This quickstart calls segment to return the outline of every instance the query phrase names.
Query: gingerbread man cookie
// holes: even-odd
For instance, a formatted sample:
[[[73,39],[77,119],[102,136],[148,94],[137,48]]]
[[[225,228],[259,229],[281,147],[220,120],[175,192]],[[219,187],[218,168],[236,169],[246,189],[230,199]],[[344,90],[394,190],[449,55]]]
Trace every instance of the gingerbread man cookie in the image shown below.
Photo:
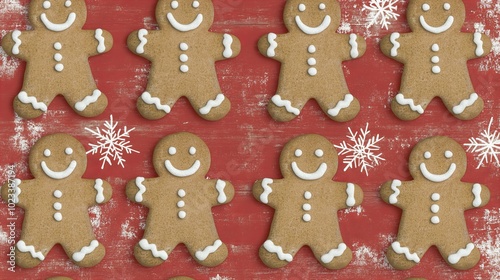
[[[392,180],[383,185],[380,192],[383,200],[388,203],[403,209],[397,240],[388,249],[387,256],[390,263],[397,269],[408,269],[419,263],[422,257],[430,246],[436,246],[441,254],[448,264],[457,269],[468,269],[474,266],[480,259],[480,252],[471,241],[468,232],[464,215],[465,210],[481,207],[488,203],[491,194],[486,186],[476,183],[467,183],[460,181],[465,173],[467,165],[466,153],[458,143],[451,138],[440,136],[425,139],[417,144],[411,152],[409,163],[409,167],[413,180],[409,181]]]
[[[337,215],[338,210],[356,206],[362,202],[363,193],[360,187],[351,183],[333,182],[332,178],[336,173],[338,165],[338,155],[332,144],[322,136],[316,135],[303,135],[295,138],[284,146],[280,159],[280,167],[284,178],[279,180],[266,178],[255,183],[253,187],[253,194],[256,199],[274,208],[275,212],[271,229],[268,239],[260,248],[260,257],[267,266],[274,268],[283,267],[293,260],[294,255],[305,245],[309,246],[320,263],[328,269],[339,269],[348,265],[352,257],[352,252],[343,241],[339,227]]]
[[[199,116],[207,120],[214,121],[222,118],[230,111],[230,102],[221,91],[217,78],[215,66],[215,61],[232,58],[238,55],[241,47],[239,39],[233,35],[216,33],[208,31],[214,20],[214,8],[211,0],[178,1],[174,0],[159,0],[156,9],[156,16],[160,29],[156,30],[141,29],[130,34],[128,41],[129,49],[134,53],[144,57],[152,62],[148,85],[146,90],[138,100],[137,107],[142,116],[150,120],[160,119],[170,112],[172,107],[180,97],[185,95]]]
[[[35,118],[47,112],[48,107],[57,94],[61,94],[72,107],[77,114],[87,117],[93,117],[103,112],[107,105],[107,98],[97,87],[92,75],[87,57],[107,52],[111,49],[113,42],[111,34],[103,29],[91,30],[81,30],[86,21],[87,13],[85,1],[81,0],[34,0],[30,3],[28,16],[33,27],[33,31],[21,31],[17,30],[7,34],[2,41],[2,48],[10,55],[27,61],[23,87],[21,91],[14,100],[14,110],[20,116],[27,119]]]
[[[105,181],[101,179],[90,180],[81,178],[86,169],[87,162],[85,149],[79,141],[67,134],[52,134],[39,139],[31,150],[29,158],[29,167],[34,177],[31,181],[16,179],[12,182],[4,184],[1,190],[2,199],[9,203],[14,203],[25,210],[25,215],[20,239],[16,245],[16,263],[23,268],[31,268],[36,266],[44,260],[51,249],[55,244],[61,244],[66,253],[75,264],[84,267],[90,267],[99,263],[105,255],[105,247],[97,241],[93,231],[88,212],[88,208],[95,205],[105,203],[111,198],[112,190],[110,185]]]
[[[289,121],[298,116],[305,105],[311,98],[315,99],[325,113],[333,120],[344,122],[352,119],[358,114],[360,107],[358,100],[349,92],[342,68],[342,62],[357,58],[363,55],[366,49],[365,39],[355,34],[337,34],[337,29],[340,25],[341,15],[340,6],[337,0],[287,0],[284,11],[284,22],[290,33],[282,34],[269,33],[259,40],[258,47],[260,51],[264,56],[272,58],[281,62],[281,72],[277,92],[272,98],[268,106],[269,113],[276,121]]]
[[[381,49],[385,55],[405,64],[404,72],[402,77],[400,92],[391,103],[392,110],[397,117],[403,120],[412,120],[419,117],[434,97],[440,97],[450,112],[456,117],[463,120],[469,120],[480,114],[483,108],[483,101],[474,90],[467,67],[467,60],[486,56],[491,51],[492,43],[488,36],[480,33],[461,33],[461,28],[465,21],[465,8],[462,0],[411,0],[408,5],[407,12],[408,23],[413,32],[404,34],[396,32],[383,38],[381,42]]]
[[[229,203],[234,195],[234,188],[230,182],[221,180],[207,180],[205,177],[210,167],[211,157],[207,146],[198,136],[185,132],[165,136],[156,146],[153,157],[153,164],[159,177],[146,179],[141,176],[127,183],[126,194],[130,200],[144,205],[150,209],[143,238],[135,247],[135,258],[144,266],[156,266],[166,261],[171,251],[180,243],[185,244],[189,252],[198,263],[211,267],[221,264],[226,258],[228,254],[227,246],[220,240],[217,232],[211,210],[213,206]]]

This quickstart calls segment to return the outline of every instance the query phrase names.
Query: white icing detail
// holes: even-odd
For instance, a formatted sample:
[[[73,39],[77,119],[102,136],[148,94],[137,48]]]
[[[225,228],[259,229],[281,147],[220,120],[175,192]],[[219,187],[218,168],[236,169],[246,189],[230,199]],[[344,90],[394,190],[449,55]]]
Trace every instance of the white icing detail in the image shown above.
[[[346,190],[347,196],[346,205],[350,207],[354,206],[356,204],[355,195],[355,185],[351,183],[347,183],[347,187]]]
[[[36,97],[32,96],[28,96],[28,95],[25,91],[21,91],[17,96],[20,101],[25,104],[31,104],[34,109],[44,111],[42,112],[47,112],[47,106],[46,104],[42,102],[38,102]]]
[[[331,249],[328,253],[321,256],[321,261],[326,264],[332,262],[335,257],[337,257],[342,256],[347,248],[347,245],[344,243],[340,243],[337,249]]]
[[[449,159],[451,159],[453,156],[453,152],[450,151],[446,151],[445,153],[445,157]]]
[[[424,114],[424,110],[421,105],[415,105],[414,100],[410,98],[405,98],[403,94],[402,93],[398,93],[400,94],[396,95],[396,99],[397,103],[404,106],[404,105],[408,105],[412,111],[417,112],[420,114]]]
[[[443,182],[449,179],[454,173],[456,169],[456,164],[452,163],[446,173],[440,174],[435,174],[430,172],[427,168],[425,163],[421,163],[420,166],[420,170],[423,176],[427,179],[433,182],[440,183],[438,182]]]
[[[449,11],[451,9],[451,5],[449,3],[445,3],[443,6],[444,10]]]
[[[56,190],[55,192],[54,190],[53,196],[56,198],[61,198],[62,196],[62,192],[60,190]]]
[[[482,203],[481,194],[482,189],[481,185],[476,183],[473,186],[472,192],[474,196],[474,199],[472,205],[475,207],[480,207]]]
[[[177,9],[179,5],[178,1],[172,1],[171,4],[171,8],[175,10],[176,9]]]
[[[209,100],[205,106],[199,109],[200,114],[205,115],[209,114],[213,108],[217,108],[218,107],[222,104],[225,99],[225,98],[224,94],[220,93],[216,96],[216,98],[212,100]]]
[[[169,154],[171,155],[175,155],[177,153],[177,149],[174,147],[170,147],[168,151]]]
[[[172,27],[177,30],[182,32],[186,32],[191,31],[199,27],[203,21],[203,16],[202,14],[198,14],[194,20],[191,23],[187,24],[182,24],[178,22],[175,18],[172,13],[167,13],[167,18]]]
[[[53,208],[58,211],[60,211],[62,208],[62,204],[58,202],[57,202],[53,204]]]
[[[185,65],[181,65],[180,67],[180,71],[184,73],[187,73],[189,70],[189,66]]]
[[[198,8],[200,5],[199,1],[193,1],[192,6],[194,8]]]
[[[466,108],[471,106],[477,101],[479,97],[477,94],[478,93],[472,93],[468,99],[465,99],[460,102],[460,104],[453,107],[453,113],[458,115],[464,112]]]
[[[268,252],[277,254],[278,258],[283,261],[284,260],[288,261],[286,262],[290,262],[293,260],[293,256],[290,254],[284,253],[282,247],[280,246],[275,245],[272,240],[268,240],[264,242],[263,246]]]
[[[103,184],[103,180],[101,179],[96,179],[95,182],[94,189],[97,191],[96,200],[97,203],[103,203],[105,199],[104,192]]]
[[[31,254],[32,258],[36,258],[42,261],[46,258],[45,257],[42,253],[41,251],[36,251],[34,246],[27,246],[25,242],[22,240],[21,240],[17,243],[16,247],[17,245],[18,250],[24,253],[28,252]]]
[[[226,187],[226,183],[225,182],[221,180],[217,180],[216,184],[216,188],[219,194],[217,200],[220,203],[224,203],[227,201],[227,197],[224,191],[225,187]]]
[[[440,209],[439,205],[435,204],[434,203],[431,207],[431,212],[435,214],[436,214],[438,213]]]
[[[309,45],[308,47],[308,51],[310,54],[314,54],[316,51],[316,47],[313,45]]]
[[[306,6],[303,4],[299,4],[298,9],[300,12],[304,12],[306,10]]]
[[[99,90],[97,89],[93,91],[92,95],[90,95],[86,96],[83,100],[76,103],[75,105],[75,109],[81,112],[85,110],[88,106],[96,102],[102,94],[103,93]]]
[[[184,54],[182,54],[179,56],[179,60],[184,63],[186,63],[189,59],[188,55]]]
[[[420,22],[423,28],[427,31],[435,34],[439,34],[444,32],[451,28],[454,22],[454,17],[450,15],[447,19],[445,23],[443,25],[436,27],[429,25],[425,20],[424,16],[422,14],[420,17]]]
[[[47,165],[45,161],[41,161],[41,166],[44,173],[49,177],[57,180],[64,179],[68,177],[72,174],[75,169],[78,163],[74,160],[72,160],[68,167],[65,170],[58,172],[51,170]]]
[[[62,48],[62,44],[60,42],[56,42],[55,44],[54,42],[54,49],[59,50],[63,49]]]
[[[302,150],[298,149],[296,149],[295,152],[295,156],[297,157],[301,157],[303,154]]]
[[[186,191],[183,189],[179,189],[177,193],[177,195],[181,198],[185,197],[186,195]]]
[[[187,215],[188,214],[184,211],[179,211],[178,213],[178,217],[181,219],[185,219]]]
[[[398,54],[398,50],[400,47],[401,46],[399,42],[397,41],[400,37],[400,33],[396,32],[394,33],[392,33],[390,37],[390,41],[393,45],[393,47],[391,49],[391,55],[392,57],[396,57]]]
[[[299,16],[298,15],[295,17],[295,21],[300,30],[304,33],[310,35],[314,35],[322,33],[324,31],[330,26],[331,22],[331,17],[328,15],[325,16],[322,22],[319,26],[315,27],[311,27],[303,23]]]
[[[308,191],[307,190],[304,194],[304,197],[306,200],[310,200],[312,197],[312,193]]]
[[[71,8],[72,2],[73,1],[68,0],[66,1],[65,2],[65,7],[69,8],[70,6]]]
[[[297,116],[300,114],[300,110],[297,108],[293,107],[291,101],[287,100],[282,100],[281,96],[277,94],[276,94],[271,99],[274,104],[279,107],[285,107],[286,111],[293,114]]]
[[[322,177],[323,177],[327,170],[327,164],[325,163],[321,163],[321,164],[316,171],[312,173],[308,173],[301,170],[298,166],[296,162],[295,161],[291,163],[292,170],[295,175],[299,178],[304,180],[308,180],[308,181],[320,179]]]
[[[277,37],[278,36],[274,33],[269,33],[268,36],[268,42],[270,45],[267,50],[267,56],[269,57],[273,57],[276,55],[275,51],[278,46],[278,43],[275,41]]]
[[[266,204],[269,202],[269,196],[272,192],[272,189],[270,185],[271,184],[273,183],[273,179],[266,178],[262,181],[261,185],[264,190],[264,191],[260,196],[260,201]]]
[[[232,36],[228,34],[224,34],[223,37],[223,44],[224,48],[223,55],[225,58],[231,58],[233,54],[232,47],[233,40]]]
[[[73,12],[68,15],[66,22],[59,24],[52,23],[47,17],[45,13],[41,14],[40,18],[42,22],[46,28],[52,31],[59,32],[64,31],[71,27],[75,21],[76,19],[76,13]]]
[[[312,67],[308,69],[308,74],[311,76],[316,76],[318,72],[316,68]]]
[[[302,207],[304,211],[311,211],[312,207],[311,204],[306,203],[302,205],[304,206]]]
[[[99,28],[95,30],[95,38],[98,42],[98,44],[97,49],[98,53],[102,53],[106,51],[105,40],[105,39],[103,36],[103,30]]]
[[[49,149],[45,149],[43,153],[45,157],[50,157],[51,155],[51,151]]]
[[[303,217],[302,216],[304,222],[310,222],[311,220],[312,219],[310,214],[304,214]]]
[[[19,188],[19,187],[22,182],[20,179],[16,178],[15,180],[14,178],[14,204],[18,204],[19,202],[19,197],[22,192],[21,188]]]
[[[425,12],[430,10],[430,5],[426,3],[425,2],[422,6],[422,10],[425,11]]]
[[[190,147],[189,152],[190,155],[195,155],[197,151],[195,147]]]
[[[308,65],[310,66],[314,66],[318,63],[317,62],[315,58],[309,58],[307,61]]]
[[[53,215],[54,219],[58,222],[62,221],[63,218],[61,213],[58,212]]]
[[[431,195],[431,199],[434,201],[439,201],[441,197],[439,193],[434,193]]]
[[[185,202],[181,200],[177,202],[177,206],[178,208],[182,208],[185,207]]]
[[[138,54],[142,54],[145,52],[144,48],[145,46],[148,42],[147,38],[144,36],[148,35],[148,30],[144,29],[140,29],[138,32],[138,39],[140,40],[140,44],[137,46],[136,51]]]
[[[448,256],[448,262],[452,264],[457,264],[460,260],[461,258],[469,256],[472,252],[475,247],[476,246],[472,243],[468,243],[465,248],[462,248],[460,249],[455,253]]]
[[[321,10],[325,10],[326,9],[326,5],[324,3],[320,3],[319,5],[319,9]]]
[[[345,95],[343,100],[339,101],[334,108],[328,110],[328,114],[333,117],[339,116],[338,115],[342,109],[344,109],[349,108],[349,107],[354,100],[354,96],[351,94],[349,93]]]
[[[159,110],[163,111],[168,114],[171,110],[171,108],[170,106],[165,104],[166,105],[161,104],[161,100],[160,99],[156,97],[152,97],[152,96],[149,92],[145,91],[141,96],[142,99],[146,104],[151,105],[155,105],[157,110]]]
[[[166,160],[165,162],[165,166],[168,172],[177,177],[188,177],[196,173],[199,169],[201,165],[201,162],[197,159],[190,168],[186,169],[178,169],[172,165],[171,161],[170,160]]]
[[[475,33],[474,34],[474,43],[476,44],[476,48],[475,52],[476,56],[480,57],[481,56],[484,54],[483,43],[484,45],[482,38],[482,34],[477,32]]]
[[[438,44],[434,44],[431,46],[431,50],[434,52],[438,52],[440,49],[439,45]]]
[[[203,261],[207,259],[209,255],[217,251],[220,247],[223,244],[221,240],[217,239],[213,244],[206,247],[201,251],[197,251],[195,254],[195,256],[199,261]]]
[[[12,38],[15,43],[13,47],[12,48],[12,52],[14,55],[18,55],[20,52],[19,47],[21,46],[22,42],[19,37],[21,36],[22,32],[18,30],[16,30],[12,32]]]
[[[73,153],[73,149],[69,147],[68,146],[65,150],[65,154],[68,155],[72,155]]]
[[[440,222],[440,218],[438,216],[434,216],[431,218],[431,222],[434,224],[439,224]]]
[[[59,63],[55,65],[54,69],[58,72],[62,72],[64,69],[64,65],[61,63]]]
[[[432,68],[432,72],[435,74],[437,74],[441,73],[441,68],[438,66],[433,66]]]
[[[400,195],[400,191],[399,188],[402,184],[403,183],[399,180],[393,180],[393,182],[391,184],[391,188],[393,191],[393,195],[392,193],[389,197],[389,200],[390,204],[396,204],[398,201],[397,197]]]
[[[440,59],[439,56],[434,56],[431,58],[431,62],[435,64],[439,63]]]
[[[408,247],[402,247],[399,242],[395,241],[397,242],[392,243],[392,249],[398,254],[404,254],[407,260],[414,261],[412,262],[418,263],[420,262],[420,258],[418,257],[417,253],[410,253],[410,251]]]
[[[168,256],[167,252],[164,250],[158,250],[156,245],[155,244],[151,244],[146,240],[148,239],[143,239],[139,242],[139,246],[144,250],[146,250],[151,251],[152,255],[156,258],[160,258],[165,261],[166,259],[167,261]]]
[[[318,149],[315,151],[315,155],[319,158],[320,158],[324,156],[324,151],[320,149]]]
[[[426,159],[430,159],[432,156],[432,154],[428,151],[427,150],[424,154],[424,158]]]
[[[63,58],[63,57],[60,53],[56,53],[54,56],[54,60],[57,62],[61,62]]]
[[[188,44],[184,43],[180,43],[180,44],[179,46],[182,51],[187,51],[189,48]]]
[[[350,56],[354,59],[359,57],[359,50],[357,40],[357,35],[355,34],[350,34],[350,38],[349,43],[351,47]]]
[[[50,1],[44,1],[43,4],[43,8],[46,9],[50,9],[51,8],[51,4]]]

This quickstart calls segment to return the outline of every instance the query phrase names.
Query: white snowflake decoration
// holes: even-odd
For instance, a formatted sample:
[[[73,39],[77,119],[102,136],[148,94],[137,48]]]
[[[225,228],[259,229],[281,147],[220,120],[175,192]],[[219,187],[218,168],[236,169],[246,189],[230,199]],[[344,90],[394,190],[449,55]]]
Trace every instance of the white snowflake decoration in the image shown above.
[[[478,169],[485,163],[495,162],[496,166],[500,166],[500,161],[498,155],[500,152],[500,133],[497,131],[491,132],[491,128],[493,121],[491,117],[487,130],[484,130],[481,134],[482,137],[472,138],[469,139],[469,143],[463,144],[467,147],[467,152],[477,153],[480,161],[476,169]]]
[[[126,161],[123,157],[124,153],[128,154],[139,153],[139,151],[134,150],[128,139],[131,136],[128,134],[136,128],[128,129],[126,126],[117,130],[118,122],[113,122],[113,116],[110,114],[110,121],[105,121],[103,130],[98,127],[94,130],[87,128],[84,129],[88,131],[97,139],[97,144],[90,144],[91,150],[87,151],[87,154],[91,153],[93,155],[99,153],[101,156],[100,161],[102,161],[101,169],[104,169],[106,163],[112,166],[114,161],[123,168]]]
[[[339,155],[346,155],[342,162],[346,165],[344,171],[353,168],[355,169],[360,168],[362,173],[364,171],[368,177],[368,169],[378,166],[380,162],[386,160],[382,157],[382,153],[375,153],[381,149],[377,144],[385,138],[378,135],[369,137],[370,132],[368,129],[368,122],[366,128],[354,133],[349,127],[349,131],[350,135],[346,136],[350,140],[350,144],[344,141],[339,145],[334,145],[336,149],[340,149]]]
[[[377,24],[381,24],[382,28],[388,29],[388,27],[391,23],[392,20],[396,20],[400,16],[397,12],[397,8],[396,4],[401,0],[370,0],[368,5],[364,4],[362,10],[368,10],[369,12],[367,20],[368,22],[367,28]]]

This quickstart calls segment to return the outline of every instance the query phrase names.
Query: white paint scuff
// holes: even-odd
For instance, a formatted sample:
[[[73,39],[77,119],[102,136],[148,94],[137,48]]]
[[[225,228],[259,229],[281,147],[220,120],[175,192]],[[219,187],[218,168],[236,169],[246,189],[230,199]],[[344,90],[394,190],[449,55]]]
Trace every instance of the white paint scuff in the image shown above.
[[[16,116],[14,123],[14,134],[10,137],[11,147],[16,151],[22,154],[27,154],[36,141],[41,137],[45,130],[43,125],[38,124],[34,121],[28,121]]]
[[[485,224],[485,230],[480,232],[484,235],[474,242],[476,244],[484,258],[483,257],[480,266],[481,270],[485,273],[491,277],[488,279],[500,279],[500,208],[494,208],[490,210],[488,209],[484,210],[483,220]]]

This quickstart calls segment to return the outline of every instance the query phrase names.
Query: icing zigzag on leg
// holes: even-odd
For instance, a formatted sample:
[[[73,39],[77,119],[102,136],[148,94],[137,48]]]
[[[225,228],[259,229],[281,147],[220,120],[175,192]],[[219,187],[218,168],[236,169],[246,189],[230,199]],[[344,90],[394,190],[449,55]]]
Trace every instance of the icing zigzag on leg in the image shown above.
[[[91,245],[83,247],[79,252],[75,252],[72,256],[73,260],[77,262],[78,262],[82,261],[85,257],[87,255],[91,253],[99,246],[99,242],[97,240],[93,240],[90,244]]]
[[[76,109],[81,112],[85,110],[90,104],[97,102],[102,93],[100,90],[96,89],[97,90],[94,90],[92,95],[87,96],[81,101],[76,103],[75,106]]]
[[[400,243],[396,241],[397,242],[392,243],[392,248],[396,254],[404,254],[407,260],[414,261],[412,262],[419,263],[420,261],[420,259],[416,253],[411,253],[408,247],[402,247]]]
[[[277,94],[272,97],[272,101],[276,106],[281,107],[285,107],[286,111],[293,114],[297,116],[300,114],[300,110],[299,109],[292,106],[291,101],[287,100],[283,100],[280,95]]]
[[[140,247],[144,250],[149,250],[155,258],[160,258],[165,261],[166,259],[167,261],[168,256],[167,252],[163,250],[158,250],[156,245],[154,244],[150,244],[146,239],[142,239],[139,243]]]
[[[272,240],[267,240],[263,245],[264,247],[268,252],[277,254],[278,258],[281,260],[287,260],[285,261],[290,262],[293,260],[293,256],[290,254],[284,253],[282,247],[280,246],[275,245]]]
[[[45,257],[42,253],[41,251],[37,252],[36,251],[34,246],[27,246],[25,242],[22,240],[21,240],[17,243],[17,247],[19,250],[20,251],[24,253],[29,252],[33,258],[37,258],[42,261],[46,258]]]
[[[478,93],[472,93],[468,99],[465,99],[460,102],[460,104],[453,107],[453,113],[459,115],[457,114],[462,114],[465,110],[466,108],[471,106],[477,101],[479,97],[477,94]]]
[[[338,115],[342,109],[344,109],[348,108],[351,104],[353,102],[354,98],[352,94],[346,94],[343,100],[339,101],[335,107],[329,110],[328,109],[328,114],[334,117],[338,116]]]
[[[206,105],[199,110],[199,111],[202,115],[206,115],[209,114],[212,109],[220,106],[225,99],[225,96],[221,93],[220,92],[214,100],[209,100]]]
[[[332,249],[326,254],[322,255],[321,260],[322,262],[326,264],[332,262],[335,257],[337,257],[342,256],[347,248],[347,245],[344,243],[340,243],[337,249]]]
[[[207,259],[209,255],[217,251],[220,247],[223,244],[221,240],[216,240],[213,245],[211,245],[207,246],[204,250],[200,251],[196,251],[195,256],[198,260],[203,261]]]
[[[25,91],[21,91],[17,96],[20,101],[25,104],[29,104],[30,103],[33,107],[34,109],[44,111],[42,112],[47,112],[47,106],[46,104],[42,102],[38,102],[37,98],[33,96],[29,96]]]
[[[171,110],[171,108],[169,105],[165,105],[161,104],[161,100],[160,99],[156,97],[152,97],[150,93],[146,91],[141,96],[142,99],[146,104],[151,105],[155,105],[157,109],[163,111],[168,114]]]
[[[465,248],[462,248],[457,251],[457,253],[449,255],[448,260],[451,264],[457,264],[460,260],[461,258],[469,256],[474,248],[475,248],[475,245],[472,243],[468,243]]]
[[[396,95],[396,100],[398,104],[403,105],[403,106],[408,105],[412,111],[418,112],[419,114],[423,114],[424,112],[424,111],[421,105],[415,105],[414,100],[410,98],[405,98],[403,94],[402,93],[398,93],[400,94]]]

